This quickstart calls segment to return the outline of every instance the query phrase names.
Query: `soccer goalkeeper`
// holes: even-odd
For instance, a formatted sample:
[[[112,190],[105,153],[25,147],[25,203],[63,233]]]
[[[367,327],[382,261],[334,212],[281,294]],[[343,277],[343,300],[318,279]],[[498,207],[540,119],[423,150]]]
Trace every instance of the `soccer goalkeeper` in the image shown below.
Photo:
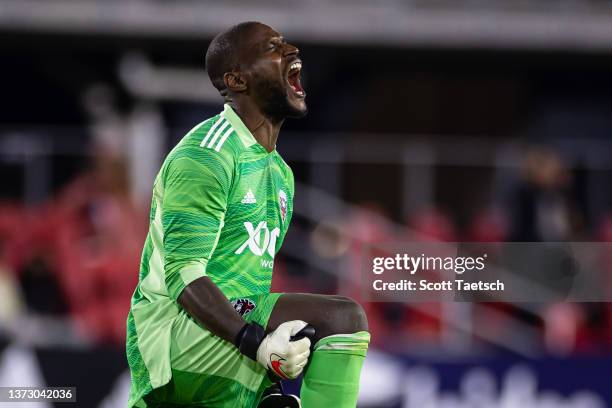
[[[296,47],[286,42],[278,32],[260,22],[245,22],[232,27],[214,38],[206,53],[206,65],[211,81],[226,101],[222,112],[194,127],[167,156],[154,184],[149,231],[143,251],[138,285],[133,296],[127,322],[127,354],[132,376],[129,407],[257,407],[265,389],[272,384],[269,373],[277,378],[292,379],[305,372],[300,397],[304,408],[352,408],[356,406],[360,373],[369,342],[367,321],[362,308],[352,300],[336,296],[270,293],[274,257],[283,242],[293,213],[294,182],[292,172],[275,149],[280,128],[286,118],[300,118],[306,114],[305,93],[300,83],[301,61]],[[291,339],[308,324],[316,329],[314,338]]]

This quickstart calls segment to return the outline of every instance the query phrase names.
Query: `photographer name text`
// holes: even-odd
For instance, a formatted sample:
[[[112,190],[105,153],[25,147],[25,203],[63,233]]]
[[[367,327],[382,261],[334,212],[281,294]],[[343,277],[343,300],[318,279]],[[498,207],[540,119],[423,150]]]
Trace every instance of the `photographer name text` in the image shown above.
[[[503,291],[505,288],[503,281],[497,280],[492,282],[482,281],[469,281],[461,280],[429,281],[423,278],[417,282],[404,279],[393,282],[388,282],[378,279],[373,281],[373,289],[377,291],[434,291],[438,292],[443,291]]]

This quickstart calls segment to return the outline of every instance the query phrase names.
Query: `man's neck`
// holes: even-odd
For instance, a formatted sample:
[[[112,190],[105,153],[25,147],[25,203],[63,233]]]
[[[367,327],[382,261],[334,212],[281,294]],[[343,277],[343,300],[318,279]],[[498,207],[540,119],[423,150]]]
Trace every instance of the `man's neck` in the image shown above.
[[[233,109],[240,118],[259,144],[261,145],[269,152],[274,151],[283,120],[275,121],[267,116],[253,103],[249,99],[239,100],[234,99],[228,102]]]

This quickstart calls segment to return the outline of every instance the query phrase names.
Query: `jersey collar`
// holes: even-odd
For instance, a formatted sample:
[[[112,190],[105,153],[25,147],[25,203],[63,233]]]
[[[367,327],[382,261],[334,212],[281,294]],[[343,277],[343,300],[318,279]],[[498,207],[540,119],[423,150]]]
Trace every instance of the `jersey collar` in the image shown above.
[[[254,137],[246,126],[239,117],[234,111],[229,104],[225,103],[224,106],[223,117],[225,117],[233,128],[244,145],[247,148],[257,143],[256,139]]]

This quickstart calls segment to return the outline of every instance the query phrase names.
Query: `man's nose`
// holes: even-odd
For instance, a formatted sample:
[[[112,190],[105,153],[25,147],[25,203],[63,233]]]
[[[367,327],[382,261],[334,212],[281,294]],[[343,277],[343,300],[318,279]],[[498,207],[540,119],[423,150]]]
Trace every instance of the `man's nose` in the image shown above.
[[[287,56],[292,55],[296,55],[299,53],[299,49],[295,46],[291,44],[287,43],[286,42],[285,48],[285,52],[283,53]]]

